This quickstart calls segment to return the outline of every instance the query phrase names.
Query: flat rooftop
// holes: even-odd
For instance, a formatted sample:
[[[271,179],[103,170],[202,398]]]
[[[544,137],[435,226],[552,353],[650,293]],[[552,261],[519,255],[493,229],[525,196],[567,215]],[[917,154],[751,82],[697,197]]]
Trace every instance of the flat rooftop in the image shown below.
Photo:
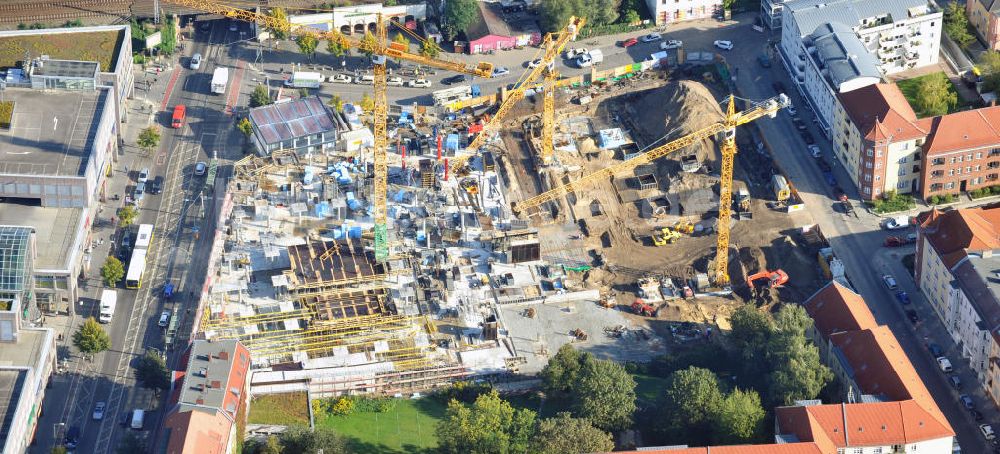
[[[102,72],[112,72],[117,64],[117,57],[124,40],[126,26],[114,26],[11,31],[2,33],[0,37],[0,68],[19,67],[19,63],[24,60],[26,52],[34,59],[46,54],[52,59],[91,61],[98,62]]]
[[[43,91],[27,89],[9,89],[4,92],[4,99],[15,103],[14,112],[10,130],[0,130],[0,150],[4,150],[0,164],[0,174],[17,174],[63,176],[83,176],[92,150],[97,128],[106,104],[107,90],[79,92],[59,91]]]
[[[71,77],[80,78],[96,78],[99,67],[97,62],[66,60],[47,60],[42,62],[41,66],[34,67],[34,74],[45,76]]]
[[[27,374],[27,370],[0,370],[0,440],[7,440],[15,413],[20,399],[21,393]]]
[[[84,208],[56,208],[32,206],[8,203],[0,204],[0,225],[29,226],[35,228],[37,256],[34,265],[36,269],[65,269],[68,258],[74,245],[74,241],[78,231],[78,227]]]

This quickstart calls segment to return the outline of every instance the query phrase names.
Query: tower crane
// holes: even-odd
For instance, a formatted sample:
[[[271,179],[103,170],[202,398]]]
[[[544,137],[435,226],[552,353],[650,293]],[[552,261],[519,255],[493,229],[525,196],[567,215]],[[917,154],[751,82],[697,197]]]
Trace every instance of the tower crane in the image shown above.
[[[374,179],[373,183],[374,243],[376,261],[383,262],[389,258],[387,231],[387,181],[388,173],[387,150],[387,129],[386,58],[396,58],[441,69],[487,78],[492,77],[493,67],[492,63],[480,62],[472,66],[462,63],[433,58],[408,52],[408,45],[397,43],[387,43],[387,30],[381,14],[377,15],[374,43],[367,43],[336,31],[322,32],[257,12],[244,10],[207,0],[164,0],[170,3],[217,14],[233,19],[257,23],[268,28],[287,31],[293,34],[313,34],[324,40],[334,40],[344,47],[349,47],[372,53],[374,84],[373,129],[374,143]],[[400,29],[423,41],[404,27]]]
[[[721,133],[723,137],[721,148],[722,164],[720,179],[720,193],[719,220],[717,230],[717,246],[715,264],[715,284],[720,285],[729,284],[728,267],[728,254],[730,235],[730,222],[732,214],[732,181],[734,161],[737,150],[735,139],[735,128],[765,116],[774,118],[779,110],[790,105],[787,95],[779,94],[779,96],[752,105],[748,110],[735,112],[735,98],[730,96],[725,117],[723,120],[619,163],[609,166],[533,197],[514,204],[511,209],[517,214],[526,214],[528,209],[537,207],[557,199],[565,194],[587,187],[612,176],[619,172],[631,170],[640,165],[646,164],[697,142]]]
[[[476,137],[466,148],[466,154],[460,155],[455,158],[455,167],[459,167],[474,154],[487,138],[493,135],[500,126],[505,116],[519,100],[523,99],[526,92],[541,76],[545,76],[543,123],[543,159],[551,156],[554,125],[554,82],[557,74],[549,68],[568,42],[575,39],[578,32],[586,24],[586,19],[581,17],[571,17],[568,24],[559,31],[547,34],[543,41],[542,46],[545,50],[540,63],[523,75],[498,108],[496,112],[486,124]]]

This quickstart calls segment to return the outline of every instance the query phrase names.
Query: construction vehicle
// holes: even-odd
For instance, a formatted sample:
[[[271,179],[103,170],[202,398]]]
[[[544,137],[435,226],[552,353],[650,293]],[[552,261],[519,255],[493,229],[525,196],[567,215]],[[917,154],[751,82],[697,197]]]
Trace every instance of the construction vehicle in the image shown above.
[[[735,128],[765,116],[775,118],[779,110],[786,107],[790,104],[789,98],[782,93],[778,96],[752,105],[749,109],[739,112],[735,111],[735,97],[730,96],[726,115],[723,121],[713,124],[663,145],[651,149],[622,162],[611,165],[535,196],[512,205],[512,211],[517,214],[525,215],[529,209],[535,208],[558,199],[566,194],[608,179],[619,172],[630,171],[636,167],[648,163],[723,132],[722,161],[720,176],[720,201],[719,219],[727,221],[718,223],[716,257],[714,261],[714,271],[715,283],[721,287],[730,283],[728,272],[730,225],[728,221],[732,216],[732,179],[734,160],[737,151],[735,139]]]
[[[777,288],[788,282],[789,278],[786,272],[780,269],[772,271],[764,270],[754,274],[746,276],[747,285],[751,287],[755,287],[754,282],[761,279],[768,279],[768,288]]]
[[[478,183],[475,179],[471,178],[465,178],[460,182],[460,186],[470,195],[477,195],[479,192],[479,188]]]
[[[694,233],[695,227],[694,229],[694,224],[688,221],[679,221],[674,225],[673,230],[679,233],[686,234],[690,235]]]
[[[655,317],[657,312],[655,308],[640,298],[637,298],[630,307],[635,314],[650,317]]]
[[[388,58],[410,61],[422,65],[484,78],[492,78],[494,64],[483,62],[471,65],[410,53],[408,44],[387,41],[387,22],[393,23],[400,32],[410,35],[410,39],[422,45],[437,47],[436,43],[425,40],[398,22],[383,20],[381,13],[377,14],[374,33],[374,43],[345,35],[336,30],[324,31],[257,12],[245,10],[206,0],[165,0],[170,3],[220,15],[232,19],[252,22],[269,29],[286,31],[292,35],[312,35],[320,41],[329,41],[345,48],[353,48],[372,55],[374,96],[373,122],[374,150],[373,214],[374,220],[374,241],[375,257],[378,262],[384,262],[389,258],[387,231],[388,147],[387,120],[388,103],[386,94],[387,86],[386,62]]]
[[[752,219],[752,200],[748,191],[745,187],[738,190],[736,198],[736,206],[737,216],[739,220],[747,220]]]
[[[681,237],[680,233],[671,229],[670,227],[663,227],[659,233],[654,233],[651,237],[653,242],[655,246],[664,246],[668,244],[672,244],[675,240]]]
[[[790,188],[784,176],[778,174],[772,175],[772,189],[778,202],[786,202],[791,195]]]

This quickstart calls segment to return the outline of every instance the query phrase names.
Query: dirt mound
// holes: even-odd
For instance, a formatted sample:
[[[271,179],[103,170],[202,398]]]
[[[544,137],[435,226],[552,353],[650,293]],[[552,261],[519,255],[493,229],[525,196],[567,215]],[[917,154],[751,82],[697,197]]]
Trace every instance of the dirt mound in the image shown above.
[[[719,103],[708,89],[699,82],[685,80],[669,83],[661,87],[643,92],[631,106],[634,114],[633,118],[638,120],[647,139],[651,141],[667,135],[667,140],[672,140],[699,130],[723,119],[723,114]],[[705,140],[701,146],[689,147],[683,151],[684,155],[696,152],[700,160],[708,159],[712,161],[717,159],[714,144],[709,140]]]

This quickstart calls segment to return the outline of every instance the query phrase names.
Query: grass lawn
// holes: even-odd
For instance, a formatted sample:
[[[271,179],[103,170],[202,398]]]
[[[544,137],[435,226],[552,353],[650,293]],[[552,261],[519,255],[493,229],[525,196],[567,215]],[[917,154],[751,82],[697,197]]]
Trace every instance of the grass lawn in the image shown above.
[[[923,112],[917,110],[915,102],[917,98],[917,89],[922,80],[943,73],[933,73],[909,79],[897,81],[896,84],[912,107],[916,113],[918,118],[924,118],[928,116]],[[962,98],[958,93],[953,84],[949,84],[949,92],[955,94],[958,100],[956,107],[948,112],[949,113],[964,110],[971,105]]]
[[[323,420],[317,420],[316,424],[331,428],[348,439],[351,450],[355,452],[393,454],[424,452],[434,452],[437,446],[435,431],[438,421],[444,417],[446,406],[438,400],[426,397],[419,399],[398,399],[393,409],[384,413],[357,413],[346,416],[330,416]]]
[[[667,379],[665,378],[651,376],[638,374],[632,374],[637,384],[636,389],[637,398],[649,402],[655,402],[658,398],[667,384]]]
[[[309,412],[306,394],[302,393],[289,393],[261,396],[251,401],[248,423],[253,424],[300,425],[309,426]]]
[[[30,36],[0,38],[0,68],[7,67],[14,67],[24,59],[27,50],[33,59],[43,55],[48,55],[53,59],[61,59],[91,61],[99,62],[101,71],[110,72],[116,63],[115,59],[125,33],[114,31],[85,33],[77,32]]]

